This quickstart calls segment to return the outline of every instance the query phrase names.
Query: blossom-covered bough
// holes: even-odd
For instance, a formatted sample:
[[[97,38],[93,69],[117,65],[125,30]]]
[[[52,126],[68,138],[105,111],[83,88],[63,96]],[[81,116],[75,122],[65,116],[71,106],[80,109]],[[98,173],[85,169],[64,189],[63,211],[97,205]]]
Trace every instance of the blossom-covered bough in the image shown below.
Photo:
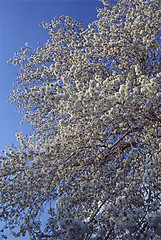
[[[48,23],[42,23],[43,28],[47,29],[49,33],[49,39],[45,45],[34,50],[27,44],[10,62],[21,67],[13,91],[10,98],[24,114],[23,121],[27,121],[31,124],[33,131],[31,135],[25,136],[21,133],[16,134],[20,147],[9,147],[1,157],[0,172],[0,217],[11,230],[14,236],[25,236],[27,231],[32,239],[81,239],[161,239],[161,92],[161,55],[160,38],[161,16],[161,0],[118,0],[115,5],[106,0],[102,0],[104,7],[98,10],[98,19],[85,29],[82,24],[63,16]],[[41,213],[48,210],[47,221],[42,223]],[[18,225],[20,230],[14,230]]]

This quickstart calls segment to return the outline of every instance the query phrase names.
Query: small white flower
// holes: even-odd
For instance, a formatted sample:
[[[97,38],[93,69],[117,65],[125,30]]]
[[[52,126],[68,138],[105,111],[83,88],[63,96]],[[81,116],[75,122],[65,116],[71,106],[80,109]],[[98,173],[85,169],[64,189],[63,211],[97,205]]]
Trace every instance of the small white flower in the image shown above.
[[[124,204],[125,204],[126,201],[125,196],[120,196],[116,198],[116,205],[121,206]]]
[[[96,85],[96,81],[95,80],[91,80],[89,85],[90,85],[91,88],[94,88]]]
[[[25,45],[27,47],[29,47],[30,46],[28,42],[26,42]]]
[[[69,97],[69,93],[68,92],[64,94],[63,97],[64,101],[67,101]]]

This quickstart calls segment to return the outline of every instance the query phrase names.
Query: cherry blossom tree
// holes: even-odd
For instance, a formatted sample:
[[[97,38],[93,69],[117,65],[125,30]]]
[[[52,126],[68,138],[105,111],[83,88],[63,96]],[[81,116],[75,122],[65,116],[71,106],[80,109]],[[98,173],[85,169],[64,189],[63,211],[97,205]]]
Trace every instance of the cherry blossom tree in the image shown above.
[[[4,221],[15,237],[24,236],[28,232],[31,239],[48,239],[52,240],[59,239],[77,240],[88,239],[161,239],[161,106],[161,47],[160,43],[161,11],[161,0],[118,0],[115,5],[106,0],[102,0],[104,7],[98,10],[98,18],[85,29],[82,24],[63,16],[48,23],[42,22],[42,27],[49,32],[49,38],[45,45],[39,47],[35,50],[27,43],[9,62],[19,67],[18,75],[10,99],[24,115],[23,122],[27,121],[32,127],[32,134],[25,136],[20,132],[15,134],[20,144],[20,147],[11,146],[1,155],[0,174],[0,219]],[[46,223],[42,223],[41,217],[42,213],[48,210]],[[13,230],[18,226],[19,231]]]

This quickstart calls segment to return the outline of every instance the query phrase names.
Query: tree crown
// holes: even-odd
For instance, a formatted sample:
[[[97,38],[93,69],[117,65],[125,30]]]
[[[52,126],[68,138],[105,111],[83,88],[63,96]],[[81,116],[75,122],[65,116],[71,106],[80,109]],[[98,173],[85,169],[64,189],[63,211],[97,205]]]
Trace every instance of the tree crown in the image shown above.
[[[161,160],[160,155],[161,104],[160,100],[161,76],[160,34],[161,18],[160,0],[118,0],[115,5],[106,0],[102,0],[104,7],[98,10],[98,19],[85,29],[82,24],[67,17],[62,16],[58,19],[54,19],[49,23],[42,23],[42,27],[49,31],[49,39],[44,46],[40,46],[35,50],[28,44],[18,52],[10,62],[20,67],[14,90],[10,97],[11,102],[15,102],[24,115],[23,121],[28,121],[33,128],[32,134],[26,137],[21,133],[15,134],[21,145],[18,149],[10,146],[1,159],[0,175],[1,179],[1,191],[0,202],[1,218],[8,222],[9,226],[12,228],[19,224],[21,230],[17,233],[13,232],[14,236],[24,235],[28,231],[32,239],[158,239],[161,235],[160,226],[161,222],[160,197]],[[47,202],[49,207],[49,218],[43,231],[41,227],[40,214]]]

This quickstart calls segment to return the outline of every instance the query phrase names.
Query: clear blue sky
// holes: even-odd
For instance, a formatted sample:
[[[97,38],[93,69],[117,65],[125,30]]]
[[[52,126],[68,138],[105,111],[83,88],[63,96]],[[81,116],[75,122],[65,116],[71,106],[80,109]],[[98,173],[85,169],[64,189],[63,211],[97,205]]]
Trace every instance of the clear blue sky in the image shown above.
[[[12,58],[15,51],[19,51],[28,41],[32,47],[36,48],[38,40],[41,43],[45,43],[47,36],[47,32],[38,25],[43,21],[49,22],[54,16],[58,17],[61,15],[69,16],[76,20],[83,22],[87,26],[89,22],[96,20],[97,12],[95,7],[101,7],[103,6],[102,2],[95,0],[0,0],[0,150],[5,148],[5,144],[11,145],[12,143],[16,144],[15,133],[21,130],[26,131],[29,129],[19,126],[22,119],[22,115],[15,111],[16,107],[12,104],[6,103],[7,98],[12,90],[12,86],[15,79],[16,81],[17,68],[13,66],[7,66],[7,61]]]

